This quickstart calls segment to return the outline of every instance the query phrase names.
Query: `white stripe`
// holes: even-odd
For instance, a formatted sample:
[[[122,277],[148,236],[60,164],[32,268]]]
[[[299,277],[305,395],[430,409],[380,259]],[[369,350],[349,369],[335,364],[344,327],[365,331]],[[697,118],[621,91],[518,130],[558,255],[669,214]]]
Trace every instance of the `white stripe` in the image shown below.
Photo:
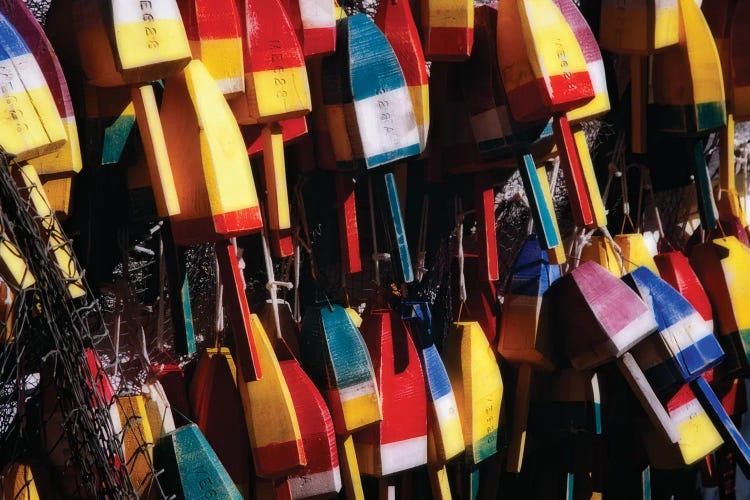
[[[31,90],[48,86],[46,81],[33,55],[30,53],[4,60],[0,62],[0,82],[2,95],[7,96],[21,93],[25,90]]]
[[[457,419],[459,417],[456,400],[453,391],[452,391],[447,394],[433,401],[436,417],[438,422],[443,422]]]
[[[411,100],[407,87],[402,87],[378,95],[354,102],[359,132],[363,146],[365,157],[371,157],[413,145],[419,145],[419,137]]]
[[[339,492],[342,486],[339,467],[338,466],[333,469],[321,472],[297,476],[290,478],[290,484],[293,498],[297,499],[329,494]]]
[[[659,333],[667,346],[671,355],[675,355],[686,348],[704,338],[712,335],[712,331],[706,328],[706,323],[697,311],[693,313],[666,329]]]
[[[419,437],[382,445],[380,447],[382,476],[406,470],[426,464],[427,460],[427,436],[421,436]]]
[[[299,8],[304,29],[317,28],[335,28],[336,24],[335,18],[334,3],[329,0],[299,0]]]
[[[678,424],[705,412],[697,399],[693,398],[692,400],[670,412],[670,418],[674,424]]]
[[[360,383],[353,386],[338,389],[340,399],[342,403],[363,396],[371,394],[377,394],[377,391],[372,381],[372,380]]]
[[[237,93],[244,92],[245,88],[244,81],[244,77],[240,76],[235,77],[231,77],[220,79],[216,79],[215,81],[220,90],[223,94],[232,94]]]
[[[113,20],[115,25],[120,24],[136,22],[144,22],[144,16],[147,15],[153,16],[154,21],[163,20],[182,20],[176,2],[169,0],[112,0],[112,4]]]
[[[592,83],[593,88],[596,94],[607,94],[607,84],[606,75],[602,61],[601,59],[587,64],[588,69]]]
[[[638,342],[647,334],[656,330],[657,325],[653,316],[650,312],[644,312],[635,320],[630,322],[626,327],[611,338],[612,342],[617,349],[619,354],[626,351],[631,347]]]

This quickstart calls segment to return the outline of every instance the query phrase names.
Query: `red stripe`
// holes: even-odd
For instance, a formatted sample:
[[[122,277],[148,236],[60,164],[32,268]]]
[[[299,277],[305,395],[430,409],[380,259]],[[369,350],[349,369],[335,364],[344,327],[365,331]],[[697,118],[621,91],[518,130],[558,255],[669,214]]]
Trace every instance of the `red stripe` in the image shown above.
[[[495,198],[494,189],[491,185],[485,188],[478,186],[477,201],[477,207],[478,226],[481,232],[480,237],[480,243],[481,253],[480,258],[481,274],[480,279],[484,280],[493,281],[499,280],[499,267],[497,247],[497,237],[495,223]]]
[[[304,67],[304,57],[298,40],[289,18],[278,0],[238,0],[240,9],[241,18],[253,20],[253,29],[249,31],[248,26],[243,26],[243,50],[245,57],[245,73]]]
[[[382,1],[379,6],[375,18],[375,23],[384,33],[391,44],[403,71],[407,86],[428,85],[428,80],[424,56],[416,26],[410,8],[408,1],[393,2],[389,1]]]
[[[237,38],[241,37],[241,30],[239,14],[234,0],[177,0],[186,31],[189,40],[216,40]]]
[[[299,117],[281,120],[278,123],[282,130],[282,137],[285,144],[293,141],[307,134],[308,130],[306,119],[303,115]],[[245,126],[240,126],[245,144],[246,144],[248,155],[252,157],[262,154],[262,142],[261,133],[265,125],[249,125]]]
[[[262,229],[263,225],[260,208],[257,206],[213,216],[214,225],[217,233],[229,237],[238,236],[258,231]]]
[[[543,82],[533,81],[521,85],[512,89],[506,87],[507,93],[507,97],[513,118],[518,121],[539,121],[548,119],[551,113],[544,101],[542,96],[546,93]]]
[[[303,34],[304,38],[303,49],[305,57],[316,55],[321,55],[334,52],[336,47],[336,30],[334,26],[330,28],[314,28],[304,29]]]
[[[548,103],[551,112],[565,112],[580,106],[593,99],[595,95],[588,71],[583,71],[576,73],[572,73],[568,76],[560,75],[553,75],[548,77],[548,83],[546,87]],[[544,85],[541,79],[540,84]]]
[[[553,127],[561,163],[563,170],[571,208],[574,220],[577,226],[582,227],[593,224],[593,214],[587,188],[575,143],[567,118],[559,114],[553,121]]]
[[[473,44],[474,32],[473,28],[437,27],[431,27],[428,32],[425,47],[425,57],[430,60],[449,61],[459,61],[467,59],[470,55]]]
[[[304,462],[304,453],[301,440],[281,443],[274,443],[258,448],[253,448],[253,453],[255,472],[259,477],[268,478],[279,478],[290,474],[299,470],[303,465],[299,462]]]
[[[344,272],[348,274],[357,273],[362,270],[362,265],[360,252],[355,198],[354,183],[350,175],[336,173],[337,208],[339,225],[339,238],[342,264],[344,268]]]
[[[271,249],[275,257],[282,258],[291,256],[294,252],[293,242],[292,240],[291,229],[286,229],[282,230],[273,230],[270,232],[271,240]]]

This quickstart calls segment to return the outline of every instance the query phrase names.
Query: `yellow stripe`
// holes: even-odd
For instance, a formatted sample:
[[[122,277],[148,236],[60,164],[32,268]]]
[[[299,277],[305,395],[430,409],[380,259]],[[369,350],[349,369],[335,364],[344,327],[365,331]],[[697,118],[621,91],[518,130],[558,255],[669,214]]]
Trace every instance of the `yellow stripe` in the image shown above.
[[[262,132],[263,142],[263,154],[266,188],[268,195],[268,202],[269,224],[272,230],[287,229],[291,228],[289,202],[288,198],[283,139],[281,129],[277,124],[265,126]]]
[[[26,160],[46,154],[60,148],[66,139],[66,133],[49,89],[45,86],[14,94],[10,94],[6,97],[0,97],[0,144],[9,153],[15,155],[18,161]]]
[[[438,428],[432,430],[434,436],[439,436],[439,439],[435,439],[435,446],[440,448],[440,455],[444,456],[447,461],[464,451],[465,447],[460,417],[457,414],[454,418],[438,420],[434,418],[429,419],[431,423]]]
[[[147,23],[143,21],[117,24],[115,28],[115,37],[119,59],[122,69],[126,71],[132,69],[173,61],[177,61],[191,58],[191,53],[184,27],[182,21],[178,19],[156,20]]]
[[[310,93],[306,69],[302,67],[286,68],[281,71],[273,70],[254,72],[250,75],[246,75],[246,97],[255,105],[250,106],[251,115],[259,121],[265,121],[281,116],[288,117],[294,115],[300,115],[308,113],[312,108]]]
[[[263,377],[256,381],[244,382],[240,376],[239,387],[245,413],[245,418],[249,433],[252,448],[260,448],[274,443],[278,444],[297,441],[301,439],[297,416],[292,399],[271,343],[257,315],[251,314],[251,321],[252,330],[254,334]]]
[[[618,277],[622,276],[620,265],[614,249],[611,244],[610,240],[601,236],[592,236],[590,239],[590,244],[584,247],[581,254],[581,262],[593,261],[601,265],[608,270],[614,275]]]
[[[700,9],[693,0],[679,0],[680,10],[686,36],[686,42],[693,88],[694,102],[699,103],[725,101],[723,76],[718,51],[709,27]]]
[[[215,83],[202,63],[198,61],[192,61],[184,70],[187,84],[191,99],[195,107],[200,129],[201,156],[211,208],[211,212],[215,215],[258,206],[258,199],[248,157],[242,136],[230,109]],[[233,175],[225,175],[228,168]]]
[[[690,465],[696,463],[721,445],[723,441],[721,437],[705,411],[701,412],[693,416],[677,425],[677,430],[680,436],[680,440],[678,444],[681,455],[686,465]]]
[[[472,0],[423,0],[422,10],[423,14],[423,23],[432,28],[440,27],[469,28],[474,28],[474,9]]]
[[[585,180],[593,214],[595,227],[602,227],[607,225],[606,210],[602,200],[597,181],[591,156],[585,134],[582,128],[576,127],[574,133],[574,138],[582,169],[583,176]]]
[[[34,160],[34,164],[40,175],[63,173],[71,172],[78,173],[82,167],[82,161],[77,127],[74,119],[63,122],[63,126],[67,140],[66,144],[58,150],[39,157]]]
[[[242,54],[242,42],[240,38],[235,39],[215,40],[201,40],[197,42],[191,42],[193,57],[202,61],[211,75],[215,80],[236,79],[240,92],[244,87],[244,68]]]
[[[624,269],[626,274],[641,266],[645,266],[652,271],[658,276],[659,274],[658,269],[644,239],[643,235],[639,233],[634,233],[630,234],[620,234],[615,236],[614,240],[620,247],[622,251]]]
[[[419,85],[417,86],[409,86],[408,88],[413,106],[416,122],[420,136],[420,145],[422,152],[426,148],[427,137],[430,121],[429,96],[429,85]]]
[[[341,405],[347,429],[358,429],[370,423],[382,420],[377,393],[373,392],[363,396],[343,401]]]
[[[72,299],[81,297],[86,294],[71,246],[58,222],[55,218],[40,179],[32,165],[26,165],[20,168],[19,175],[15,176],[18,183],[27,189],[26,193],[31,205],[39,218],[38,222],[42,228],[42,234],[48,244],[52,249],[52,255],[63,278],[67,284],[67,289]]]
[[[43,179],[43,186],[49,202],[50,207],[55,213],[59,220],[65,220],[70,214],[70,210],[72,190],[72,176],[66,176],[59,178],[51,178]]]

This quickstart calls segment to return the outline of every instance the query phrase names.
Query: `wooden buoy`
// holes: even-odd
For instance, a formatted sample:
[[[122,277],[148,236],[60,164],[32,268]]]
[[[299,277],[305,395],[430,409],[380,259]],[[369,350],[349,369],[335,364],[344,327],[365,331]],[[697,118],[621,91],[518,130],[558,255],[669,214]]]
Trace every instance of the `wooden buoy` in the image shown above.
[[[421,20],[424,51],[426,58],[431,61],[458,61],[468,59],[472,51],[474,36],[474,12],[473,3],[465,0],[422,0],[421,5]]]
[[[204,0],[177,0],[193,58],[201,60],[223,94],[229,99],[245,91],[242,45],[242,29],[236,0],[224,0],[220,2],[211,2]]]
[[[5,500],[40,500],[41,497],[37,488],[36,480],[31,465],[24,463],[14,463],[3,469],[0,475],[3,479],[0,485],[0,496]]]
[[[192,61],[182,73],[167,80],[161,112],[161,118],[181,209],[181,213],[170,218],[176,243],[187,244],[216,240],[257,231],[262,227],[259,205],[248,158],[239,129],[224,98],[208,72],[200,61]]]
[[[309,58],[333,53],[336,47],[336,3],[331,0],[315,0],[310,2],[297,0],[281,0],[303,49],[304,57]]]
[[[391,256],[391,268],[396,282],[409,283],[414,280],[414,273],[406,233],[406,228],[399,198],[399,194],[394,173],[388,172],[382,176],[374,175],[369,179],[370,187],[375,193],[375,199],[371,201],[371,209],[375,209],[373,202],[379,207],[382,222],[385,229],[386,237],[385,245],[374,249],[375,254],[385,249]]]
[[[690,256],[690,263],[709,297],[718,329],[719,339],[727,357],[722,367],[730,375],[745,373],[750,369],[750,319],[747,304],[750,304],[750,290],[738,276],[743,276],[750,267],[750,248],[740,243],[738,239],[732,236],[724,238],[717,238],[694,247]]]
[[[732,21],[730,31],[730,47],[732,82],[733,93],[732,98],[732,107],[736,121],[745,121],[750,119],[750,59],[745,49],[750,41],[750,33],[745,29],[750,19],[750,6],[744,2],[737,2],[732,15]]]
[[[583,249],[580,258],[581,262],[593,261],[605,268],[616,277],[621,277],[623,273],[623,264],[620,256],[613,244],[614,240],[606,236],[594,235]]]
[[[512,419],[513,425],[507,465],[508,471],[517,473],[521,471],[525,446],[533,368],[549,371],[555,368],[556,362],[549,334],[549,327],[544,326],[543,295],[549,287],[560,275],[559,266],[549,263],[547,252],[540,247],[537,235],[530,235],[515,260],[507,292],[504,297],[499,336],[498,351],[505,359],[519,366],[518,380],[515,392],[516,397]]]
[[[159,380],[151,374],[149,374],[146,381],[142,387],[142,393],[147,416],[152,433],[152,438],[157,439],[164,434],[174,431],[176,427],[170,404],[165,391]]]
[[[722,445],[723,441],[716,428],[687,383],[666,401],[666,409],[681,438],[676,445],[667,442],[658,432],[648,431],[643,432],[643,442],[649,457],[650,465],[660,469],[672,469],[694,464],[708,455]]]
[[[119,397],[117,405],[123,427],[120,437],[123,447],[126,466],[130,479],[137,493],[141,496],[150,489],[153,477],[152,470],[152,449],[154,442],[146,410],[143,396],[138,395]]]
[[[192,414],[189,402],[185,374],[181,367],[177,364],[172,363],[168,364],[160,364],[151,365],[151,374],[161,385],[168,402],[171,414],[177,428],[187,423],[191,422]]]
[[[712,330],[702,317],[682,295],[646,267],[639,267],[622,278],[648,305],[657,321],[658,333],[650,336],[634,347],[631,352],[656,392],[663,394],[671,390],[676,390],[697,377],[723,360],[724,354]]]
[[[251,450],[245,422],[242,402],[237,387],[237,376],[234,361],[228,348],[208,348],[200,358],[190,388],[190,396],[191,409],[199,428],[223,465],[237,488],[244,495],[249,494],[251,466],[250,460]]]
[[[343,485],[348,498],[364,498],[359,473],[359,468],[351,433],[382,419],[380,398],[375,379],[374,369],[365,343],[347,311],[340,306],[329,304],[312,306],[306,312],[303,320],[300,338],[301,360],[303,367],[323,395],[330,409],[337,438]]]
[[[713,313],[709,299],[704,288],[701,284],[687,257],[682,252],[672,251],[658,254],[654,257],[654,261],[658,268],[660,276],[683,296],[698,312],[706,322],[709,330],[714,331]]]
[[[242,500],[242,496],[233,483],[227,472],[203,435],[195,424],[189,424],[159,438],[154,449],[154,467],[165,470],[159,481],[166,495],[176,495],[187,500],[196,500],[207,497],[234,500]]]
[[[591,101],[596,96],[581,47],[570,25],[552,0],[504,0],[499,5],[497,37],[499,63],[510,108],[514,118],[519,121],[531,121],[545,119],[552,113],[554,131],[571,203],[574,219],[578,226],[588,226],[594,223],[591,201],[587,183],[566,113]]]
[[[12,174],[21,195],[29,204],[31,211],[30,215],[36,219],[44,242],[48,247],[52,257],[63,280],[66,284],[66,288],[70,298],[75,299],[84,296],[86,292],[70,242],[63,231],[52,210],[41,181],[34,166],[28,164],[23,166],[12,168]]]
[[[656,127],[663,133],[692,137],[685,144],[692,153],[690,157],[695,175],[697,194],[702,227],[708,231],[716,228],[718,215],[703,150],[702,142],[696,139],[726,125],[727,120],[722,70],[718,52],[712,34],[700,9],[694,2],[679,1],[680,36],[678,45],[653,56],[653,114]]]
[[[13,154],[18,162],[48,154],[63,147],[67,139],[66,132],[51,91],[43,73],[27,44],[6,17],[0,14],[0,62],[5,69],[4,73],[3,98],[0,110],[6,118],[0,125],[1,146],[8,153]]]
[[[411,10],[409,2],[402,0],[392,0],[380,3],[374,20],[376,24],[385,35],[393,50],[402,69],[411,100],[418,131],[420,143],[420,150],[424,151],[426,145],[430,119],[428,78],[424,55],[414,19]]]
[[[67,173],[78,173],[82,167],[82,161],[75,115],[66,79],[54,50],[44,31],[26,5],[22,0],[0,3],[0,11],[15,28],[27,44],[42,72],[53,98],[65,130],[66,142],[60,149],[34,159],[34,163],[40,175]]]
[[[471,472],[468,482],[467,498],[476,498],[479,476],[476,466],[497,452],[497,437],[503,390],[503,381],[492,349],[478,322],[457,322],[451,328],[444,341],[443,358],[456,399],[460,416],[466,450],[465,461]]]
[[[398,312],[390,309],[375,309],[366,314],[362,326],[362,333],[372,360],[382,404],[383,419],[377,424],[355,435],[355,446],[361,473],[381,477],[424,465],[427,461],[427,409],[424,377],[415,346]]]
[[[103,165],[115,164],[120,162],[124,150],[135,124],[135,109],[129,90],[125,87],[98,87],[88,84],[84,84],[85,116],[85,129],[84,142],[96,144],[94,151],[83,150],[84,160]]]
[[[618,366],[656,428],[675,444],[679,437],[667,414],[632,355],[626,351],[656,331],[657,324],[648,306],[626,285],[597,263],[589,261],[583,263],[570,273],[557,280],[548,291],[553,309],[553,317],[564,351],[574,368],[581,370],[593,368],[610,361],[618,359]]]
[[[642,233],[622,233],[614,236],[614,243],[620,248],[624,273],[629,273],[641,266],[645,266],[658,276],[659,272],[653,257],[648,248]]]
[[[338,224],[341,259],[344,272],[348,274],[357,273],[362,270],[362,264],[360,248],[356,204],[356,186],[353,177],[345,173],[337,173],[335,177],[337,202]]]
[[[195,352],[196,348],[189,284],[185,267],[186,266],[185,249],[180,247],[175,243],[171,226],[166,220],[160,236],[163,247],[163,263],[170,292],[169,296],[171,317],[175,330],[175,349],[178,354],[191,354]]]
[[[649,71],[648,55],[677,44],[679,40],[680,26],[677,2],[667,3],[654,0],[634,1],[603,0],[600,21],[599,40],[602,48],[614,53],[630,55],[631,87],[631,130],[632,152],[637,153],[646,153],[646,108],[648,101]]]
[[[267,479],[278,479],[298,471],[307,463],[296,412],[289,390],[270,341],[258,317],[252,313],[251,318],[251,326],[258,344],[258,357],[262,375],[261,379],[248,381],[239,376],[239,389],[244,409],[246,423],[252,451],[254,469],[257,476]],[[240,373],[247,368],[237,359],[237,368]]]
[[[418,347],[427,391],[428,410],[427,415],[427,455],[428,473],[434,498],[450,498],[450,490],[447,486],[447,473],[444,464],[464,451],[465,447],[460,417],[456,400],[446,369],[435,345],[432,333],[432,319],[428,304],[424,302],[402,302],[401,307],[403,317]]]
[[[370,18],[362,13],[340,20],[338,25],[343,43],[339,48],[348,59],[343,66],[342,84],[347,85],[354,104],[346,119],[354,160],[363,160],[365,167],[371,169],[401,159],[419,154],[421,150],[419,133],[408,88],[396,54],[387,39]]]
[[[58,220],[63,222],[69,218],[72,214],[73,190],[73,176],[69,175],[57,176],[54,175],[50,176],[41,176],[42,185],[46,193],[50,208],[54,213]]]

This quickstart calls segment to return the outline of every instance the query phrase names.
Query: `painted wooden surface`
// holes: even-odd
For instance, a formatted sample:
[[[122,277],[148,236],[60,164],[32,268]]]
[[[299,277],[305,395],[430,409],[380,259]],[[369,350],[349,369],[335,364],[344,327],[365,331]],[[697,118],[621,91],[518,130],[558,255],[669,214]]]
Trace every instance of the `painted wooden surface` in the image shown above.
[[[12,173],[21,195],[30,205],[32,211],[31,215],[36,219],[44,242],[48,247],[52,257],[64,282],[70,298],[79,298],[87,294],[85,290],[71,244],[55,217],[34,166],[28,164],[21,167],[12,168]]]
[[[500,14],[498,20],[498,58],[511,111],[517,121],[531,121],[544,118],[555,113],[553,124],[558,149],[572,203],[573,214],[577,225],[582,226],[594,224],[588,187],[595,187],[593,182],[587,186],[572,132],[567,119],[562,113],[578,107],[592,100],[595,96],[594,90],[583,53],[572,29],[555,4],[544,0],[523,1],[505,0],[500,5]]]
[[[631,352],[656,392],[662,394],[668,391],[678,389],[722,361],[724,354],[713,332],[703,318],[682,295],[646,267],[639,267],[622,278],[648,305],[657,321],[658,331],[634,346]]]
[[[236,246],[231,242],[225,240],[216,243],[215,249],[224,291],[223,300],[230,323],[233,329],[237,360],[237,365],[242,367],[241,372],[246,382],[263,378],[263,362],[261,358],[261,349],[259,335],[252,324],[252,319],[245,290],[246,284],[239,263]]]
[[[580,258],[582,262],[586,262],[591,261],[595,262],[606,269],[612,274],[617,277],[622,277],[622,269],[619,257],[610,239],[603,236],[595,235],[590,238],[588,245],[583,248]]]
[[[331,0],[282,0],[282,4],[290,19],[302,47],[306,58],[330,54],[336,49],[336,14],[335,10],[336,4]]]
[[[348,57],[348,63],[344,65],[345,74],[342,80],[345,85],[349,85],[354,105],[351,113],[346,114],[347,127],[352,145],[352,151],[354,159],[362,159],[368,169],[411,156],[419,154],[421,150],[419,133],[408,88],[397,57],[386,38],[369,17],[362,13],[340,20],[338,29],[343,31],[344,45],[339,47]]]
[[[458,61],[468,59],[472,51],[474,35],[474,13],[473,2],[462,0],[422,0],[421,5],[421,21],[424,51],[426,58],[432,61]]]
[[[4,500],[40,500],[40,497],[33,471],[30,465],[23,463],[13,463],[4,469],[2,473],[3,479],[1,484],[2,490],[0,494]]]
[[[41,176],[42,185],[47,195],[50,207],[53,211],[59,221],[66,221],[72,214],[73,188],[73,181],[72,176],[65,175],[60,177],[54,176]]]
[[[654,261],[659,271],[660,276],[683,296],[694,307],[707,323],[708,328],[712,331],[714,330],[713,311],[708,297],[704,288],[700,282],[687,257],[682,252],[672,251],[671,252],[661,253],[654,257]]]
[[[308,130],[307,119],[303,116],[282,120],[275,123],[281,128],[281,133],[285,146],[306,137]],[[256,125],[248,125],[240,127],[247,149],[248,155],[252,158],[263,154],[263,136],[262,132],[266,127],[261,124]]]
[[[648,248],[644,236],[640,233],[622,233],[614,236],[614,242],[620,247],[623,263],[624,273],[628,273],[634,271],[640,266],[644,266],[658,275],[659,272],[653,257]]]
[[[139,495],[143,495],[149,488],[153,478],[151,470],[151,451],[154,441],[146,411],[143,396],[137,395],[133,396],[119,396],[118,408],[123,428],[120,438],[123,445],[124,456],[129,477]]]
[[[726,124],[726,113],[723,77],[720,60],[712,34],[700,9],[694,2],[679,0],[681,30],[679,44],[672,49],[654,55],[653,64],[653,107],[655,126],[663,132],[685,134],[697,134],[709,132]],[[681,81],[683,85],[674,85],[675,79]]]
[[[245,91],[242,45],[242,27],[236,0],[209,1],[205,0],[177,0],[178,5],[193,58],[202,61],[224,95],[230,98]]]
[[[154,466],[164,469],[162,485],[166,494],[173,494],[188,500],[196,500],[207,497],[230,500],[239,500],[243,498],[207,441],[195,424],[189,424],[159,438],[154,449]]]
[[[175,430],[175,424],[170,405],[163,387],[159,381],[154,377],[148,377],[142,388],[142,392],[147,417],[154,439],[158,439],[162,435]]]
[[[745,2],[737,2],[732,18],[732,23],[730,31],[730,48],[732,67],[733,98],[732,102],[735,119],[739,121],[745,121],[750,119],[750,61],[746,49],[750,40],[750,34],[746,28],[750,19],[750,6]]]
[[[603,0],[600,21],[599,41],[602,47],[611,52],[618,53],[647,55],[657,50],[678,44],[679,37],[679,18],[677,2],[666,2],[655,0],[627,0],[623,2],[615,0]]]
[[[548,370],[554,369],[556,363],[553,352],[550,338],[546,335],[548,327],[542,325],[543,321],[542,297],[551,284],[560,276],[559,266],[550,265],[547,254],[540,246],[536,235],[530,235],[516,258],[512,269],[508,288],[504,296],[503,311],[501,318],[498,346],[498,352],[511,363],[520,364],[515,393],[515,405],[513,415],[513,425],[508,454],[508,470],[512,472],[520,472],[524,454],[527,430],[527,421],[531,389],[532,367]]]
[[[334,495],[340,491],[342,484],[336,440],[331,414],[322,396],[283,340],[276,338],[274,348],[297,415],[302,442],[307,462],[304,468],[290,477],[289,482],[292,498],[307,498],[325,495]],[[273,331],[270,323],[267,331]]]
[[[432,466],[441,466],[465,450],[460,418],[455,395],[444,364],[437,350],[432,332],[432,316],[427,302],[402,302],[401,307],[403,317],[418,349],[425,381],[428,409],[427,419],[428,427],[428,464]]]
[[[293,252],[290,206],[287,188],[286,170],[284,154],[284,145],[281,128],[275,124],[269,124],[264,127],[262,134],[264,155],[263,156],[263,167],[267,198],[268,225],[271,249],[276,257],[289,257]]]
[[[252,451],[254,469],[257,476],[268,479],[277,479],[298,471],[306,465],[306,458],[296,412],[290,393],[271,343],[258,317],[253,314],[250,321],[258,346],[258,356],[262,376],[259,380],[245,381],[239,378],[239,389],[244,409],[246,423]],[[240,373],[247,368],[237,359],[237,368]]]
[[[391,266],[395,279],[400,282],[409,283],[414,280],[414,273],[406,233],[405,223],[400,203],[398,189],[394,172],[388,172],[381,177],[377,175],[370,178],[369,182],[375,183],[374,187],[376,202],[380,209],[382,222],[387,235],[385,242],[380,242],[377,251],[387,251],[391,256]]]
[[[56,54],[42,28],[22,0],[15,0],[0,3],[0,11],[14,27],[25,41],[38,64],[49,88],[62,121],[66,137],[66,143],[60,149],[35,159],[35,165],[40,175],[67,172],[79,172],[82,167],[81,154],[75,115],[66,79]]]
[[[694,464],[701,460],[719,447],[724,442],[688,384],[684,386],[665,402],[667,411],[680,436],[680,440],[676,445],[666,442],[659,433],[653,431],[644,433],[644,445],[648,454],[650,463],[655,467],[661,469],[672,469]]]
[[[175,0],[135,2],[128,0],[111,0],[112,38],[116,67],[120,71],[124,81],[128,83],[146,82],[170,76],[182,69],[191,60],[191,53],[183,23]]]
[[[494,185],[481,174],[476,174],[474,184],[475,209],[477,220],[477,228],[479,244],[479,252],[480,278],[491,282],[500,280],[495,209],[495,194]]]
[[[330,140],[330,148],[337,167],[344,169],[351,169],[353,158],[352,144],[347,127],[346,116],[354,113],[352,96],[346,73],[347,56],[343,48],[347,46],[346,31],[342,28],[337,28],[337,45],[339,49],[332,55],[324,58],[319,68],[314,61],[310,66],[314,76],[319,69],[320,78],[314,78],[314,86],[317,86],[317,80],[321,82],[320,99],[324,112],[320,115],[313,113],[313,117],[320,116],[316,122],[317,132],[315,136],[316,148],[325,151],[327,147],[326,139]],[[326,163],[319,152],[318,159],[320,164],[325,168]]]
[[[180,214],[180,204],[174,181],[171,165],[163,130],[159,116],[159,110],[153,88],[150,83],[131,89],[132,100],[137,118],[141,141],[145,155],[158,215],[163,218]]]
[[[175,243],[170,224],[167,222],[161,236],[164,253],[164,264],[166,268],[167,281],[170,292],[169,296],[170,304],[170,313],[175,331],[174,337],[175,341],[175,349],[178,354],[191,354],[195,352],[196,348],[191,299],[189,291],[189,283],[185,267],[186,266],[185,249],[180,247]]]
[[[84,144],[97,144],[95,151],[89,152],[84,148],[84,160],[98,163],[104,165],[115,164],[119,162],[135,124],[135,109],[131,99],[131,91],[126,87],[96,87],[85,83],[84,90],[85,108],[86,118],[85,123]]]
[[[564,350],[574,368],[579,369],[593,368],[619,356],[657,329],[657,324],[647,305],[632,290],[601,266],[589,260],[555,282],[552,288],[556,321],[559,322],[560,334],[564,336]]]
[[[348,434],[381,419],[380,399],[376,384],[373,366],[366,346],[359,332],[344,308],[336,305],[312,307],[307,311],[303,320],[300,338],[301,360],[303,366],[313,381],[320,389],[329,405],[337,434]]]
[[[245,77],[245,95],[231,100],[232,110],[240,123],[245,124],[274,121],[306,114],[311,110],[310,94],[303,53],[290,21],[279,0],[265,0],[259,1],[237,0],[241,20],[244,20],[242,33]]]
[[[50,153],[62,147],[67,138],[65,129],[52,94],[41,69],[28,46],[21,36],[4,16],[0,14],[0,64],[3,69],[3,100],[0,109],[4,118],[0,123],[1,144],[5,151],[14,155],[18,161],[30,159]]]
[[[362,265],[356,208],[355,182],[351,175],[344,173],[337,173],[335,177],[337,204],[339,239],[341,260],[344,272],[348,274],[357,273],[362,270]]]
[[[246,428],[242,403],[237,387],[236,367],[228,348],[207,348],[199,361],[190,386],[190,404],[197,425],[216,454],[239,491],[244,495],[249,494],[251,466],[250,460],[251,450]]]
[[[694,247],[690,257],[690,262],[706,292],[712,304],[720,340],[727,357],[723,365],[729,374],[740,373],[748,370],[750,346],[750,310],[747,306],[750,300],[750,289],[746,286],[745,281],[737,278],[744,275],[750,266],[750,249],[742,244],[735,237],[717,238],[709,242]]]
[[[180,215],[170,218],[175,240],[181,244],[190,244],[254,232],[263,227],[251,169],[240,131],[224,98],[212,78],[200,61],[192,61],[182,73],[167,80],[161,111],[161,119],[181,210]]]
[[[375,309],[365,316],[361,329],[371,357],[382,404],[382,421],[356,434],[355,447],[361,473],[381,477],[424,465],[427,461],[427,405],[424,377],[416,348],[398,312],[390,309]]]
[[[169,403],[175,425],[179,427],[189,423],[192,416],[192,412],[190,407],[185,377],[185,373],[179,365],[171,363],[167,364],[160,363],[152,365],[150,374],[158,380],[162,387]]]
[[[495,454],[497,447],[497,432],[503,392],[503,383],[493,351],[478,323],[474,322],[454,323],[444,342],[443,359],[455,394],[462,425],[466,450],[466,461],[471,464],[477,464]]]
[[[401,0],[390,0],[379,4],[374,20],[379,29],[384,33],[394,52],[402,69],[411,100],[418,131],[420,144],[420,151],[424,151],[426,145],[430,119],[428,78],[424,55],[414,19],[411,10],[409,1]]]
[[[126,85],[115,64],[115,58],[112,46],[109,41],[108,27],[105,21],[105,4],[96,0],[73,0],[69,8],[75,11],[76,15],[71,17],[71,21],[78,48],[79,60],[87,81],[91,85],[99,87],[114,87]]]

